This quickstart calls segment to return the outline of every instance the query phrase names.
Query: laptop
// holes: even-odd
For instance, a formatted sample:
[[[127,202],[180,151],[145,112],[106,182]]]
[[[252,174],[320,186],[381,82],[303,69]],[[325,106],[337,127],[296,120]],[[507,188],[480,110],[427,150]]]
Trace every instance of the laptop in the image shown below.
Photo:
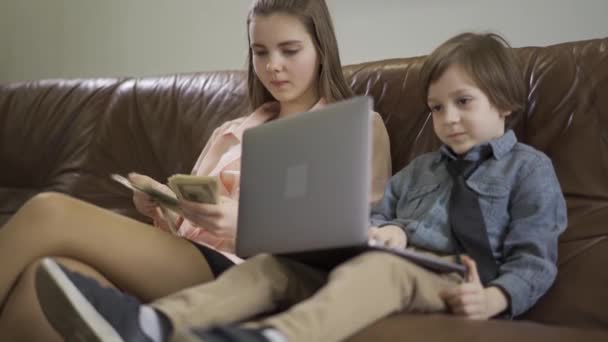
[[[236,244],[236,255],[245,258],[262,253],[268,253],[293,259],[318,268],[329,269],[365,251],[386,248],[379,246],[371,246],[368,241],[370,207],[372,135],[372,99],[368,97],[358,97],[330,105],[318,110],[299,114],[279,120],[273,121],[245,131],[243,137],[240,192]],[[407,250],[395,250],[388,251],[402,255],[437,271],[465,273],[463,265]]]

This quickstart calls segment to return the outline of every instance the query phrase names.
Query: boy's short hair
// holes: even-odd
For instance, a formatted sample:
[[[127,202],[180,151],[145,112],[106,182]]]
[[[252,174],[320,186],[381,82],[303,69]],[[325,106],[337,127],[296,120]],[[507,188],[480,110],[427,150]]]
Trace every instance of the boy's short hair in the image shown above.
[[[423,88],[423,102],[427,104],[428,91],[431,84],[439,79],[450,65],[458,65],[463,68],[496,108],[502,111],[508,110],[515,114],[525,109],[527,89],[520,67],[518,58],[506,40],[497,34],[493,33],[478,34],[474,33],[462,33],[448,40],[435,49],[426,59],[420,72],[421,84]]]

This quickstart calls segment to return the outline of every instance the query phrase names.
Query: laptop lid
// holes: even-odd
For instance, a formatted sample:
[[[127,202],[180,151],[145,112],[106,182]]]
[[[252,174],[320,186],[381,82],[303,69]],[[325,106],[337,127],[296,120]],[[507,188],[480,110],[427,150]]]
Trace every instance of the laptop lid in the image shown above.
[[[323,250],[366,244],[369,225],[369,207],[371,160],[372,100],[368,97],[358,97],[345,101],[329,105],[320,110],[298,114],[291,117],[267,123],[245,131],[243,138],[240,191],[236,247],[237,256],[248,257],[261,253],[286,254]]]

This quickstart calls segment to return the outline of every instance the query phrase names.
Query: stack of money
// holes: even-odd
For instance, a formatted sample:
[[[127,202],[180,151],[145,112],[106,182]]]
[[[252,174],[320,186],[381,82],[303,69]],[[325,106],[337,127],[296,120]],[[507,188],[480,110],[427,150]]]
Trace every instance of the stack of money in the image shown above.
[[[219,187],[217,177],[187,175],[183,174],[177,174],[168,178],[168,185],[176,194],[177,198],[199,203],[214,204],[218,204],[218,189]]]

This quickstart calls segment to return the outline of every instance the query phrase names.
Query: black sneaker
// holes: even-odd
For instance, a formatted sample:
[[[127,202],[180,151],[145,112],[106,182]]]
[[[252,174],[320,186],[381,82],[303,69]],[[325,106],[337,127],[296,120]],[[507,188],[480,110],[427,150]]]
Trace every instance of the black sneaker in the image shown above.
[[[217,326],[207,329],[195,329],[191,331],[192,336],[197,338],[202,342],[270,342],[262,333],[262,330],[258,329],[251,329],[234,326]]]
[[[143,332],[139,325],[139,311],[141,304],[137,299],[112,288],[103,287],[95,280],[62,267],[50,258],[45,258],[36,272],[36,290],[42,310],[53,327],[68,341],[125,342],[153,342]]]

